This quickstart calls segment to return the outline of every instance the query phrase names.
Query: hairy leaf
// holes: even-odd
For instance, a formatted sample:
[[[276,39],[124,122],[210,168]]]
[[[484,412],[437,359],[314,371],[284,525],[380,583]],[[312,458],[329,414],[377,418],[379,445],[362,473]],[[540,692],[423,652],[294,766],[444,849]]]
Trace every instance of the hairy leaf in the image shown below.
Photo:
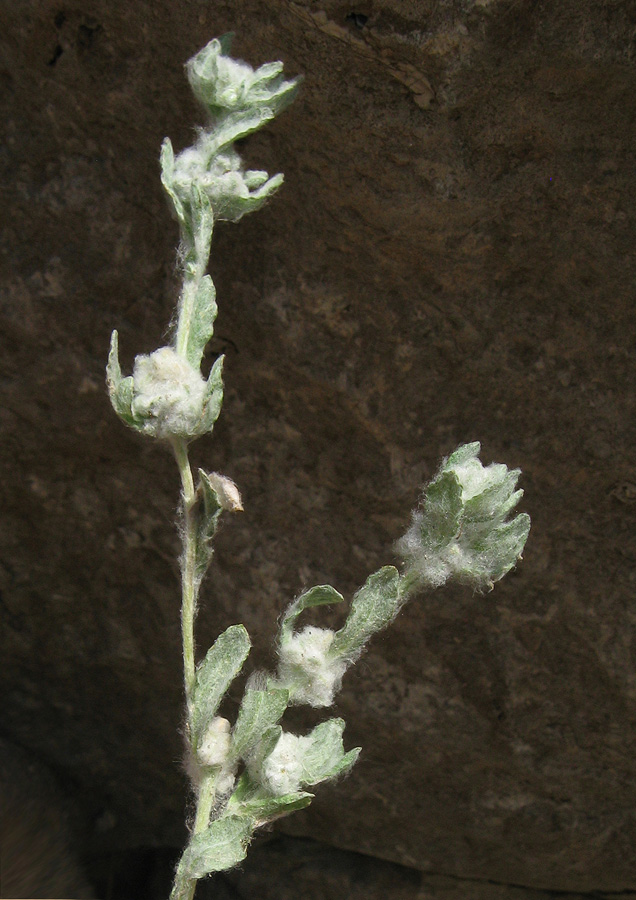
[[[296,620],[302,611],[309,608],[324,605],[343,602],[344,599],[342,595],[330,585],[318,585],[311,588],[302,594],[289,606],[284,615],[281,626],[281,636],[284,638],[290,635]]]
[[[188,879],[198,879],[214,872],[223,871],[233,867],[245,858],[249,841],[254,827],[249,816],[226,816],[215,821],[205,830],[193,836],[179,863],[179,874]]]
[[[112,406],[119,417],[130,427],[137,428],[138,424],[131,410],[133,395],[133,376],[122,377],[118,352],[118,332],[114,330],[111,337],[111,343],[107,366],[107,385]]]
[[[234,759],[245,758],[272,726],[276,725],[286,710],[289,700],[289,693],[286,689],[270,688],[263,690],[258,690],[247,688],[244,695],[233,732],[230,753],[230,758]]]
[[[209,650],[204,660],[197,668],[194,695],[194,705],[192,721],[195,745],[201,740],[209,724],[216,714],[219,705],[229,685],[240,671],[251,647],[249,636],[243,625],[233,625],[220,635]]]
[[[345,726],[344,721],[338,717],[317,725],[308,735],[309,741],[302,760],[303,773],[302,778],[302,784],[314,785],[318,783],[345,773],[353,766],[359,755],[361,748],[356,748],[345,754],[343,746],[342,737]]]
[[[394,566],[386,566],[370,576],[363,587],[355,595],[352,602],[351,610],[343,628],[337,632],[327,654],[333,658],[357,656],[370,636],[388,625],[395,617],[401,606],[399,591],[399,575]]]

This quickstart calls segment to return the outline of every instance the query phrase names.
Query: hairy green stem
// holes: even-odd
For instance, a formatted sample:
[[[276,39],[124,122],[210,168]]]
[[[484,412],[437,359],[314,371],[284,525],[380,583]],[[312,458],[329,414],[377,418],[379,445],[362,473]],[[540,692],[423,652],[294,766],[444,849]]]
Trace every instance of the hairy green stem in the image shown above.
[[[209,826],[211,813],[216,793],[217,770],[207,771],[200,784],[197,795],[195,819],[192,831],[193,836],[203,831]],[[171,900],[193,900],[198,879],[185,877],[178,866],[171,895]]]
[[[215,769],[205,774],[199,788],[197,799],[197,804],[193,829],[193,834],[196,834],[206,829],[209,825],[212,808],[214,804],[216,793],[216,783],[219,770]]]
[[[194,754],[196,750],[191,726],[196,672],[195,659],[194,626],[199,585],[196,575],[197,530],[194,509],[196,502],[196,493],[185,440],[173,439],[172,445],[179,470],[182,488],[183,532],[182,536],[183,550],[181,565],[182,573],[182,608],[181,613],[184,677],[188,727],[186,737]],[[193,835],[201,832],[209,826],[211,812],[214,802],[217,771],[205,773],[197,791],[196,808]],[[177,869],[172,896],[173,900],[192,900],[196,888],[197,880],[182,877]]]
[[[194,510],[196,499],[193,478],[188,456],[187,441],[175,438],[172,444],[182,483],[183,529],[183,552],[181,561],[182,577],[182,607],[181,614],[185,693],[189,724],[191,720],[195,674],[194,623],[198,590],[195,567],[196,559],[197,534]]]
[[[181,477],[183,526],[182,538],[183,550],[181,561],[182,585],[182,601],[181,616],[185,695],[187,715],[187,739],[193,756],[197,749],[192,727],[196,673],[194,628],[200,580],[197,576],[196,565],[199,537],[195,511],[197,499],[188,453],[188,442],[175,437],[171,443]],[[207,227],[201,222],[185,255],[184,280],[180,301],[175,339],[175,351],[186,359],[196,297],[208,263],[212,224],[211,216]],[[214,802],[217,771],[206,773],[197,788],[196,807],[193,836],[209,827],[211,813]],[[192,900],[198,880],[185,877],[178,867],[172,894],[173,900]]]

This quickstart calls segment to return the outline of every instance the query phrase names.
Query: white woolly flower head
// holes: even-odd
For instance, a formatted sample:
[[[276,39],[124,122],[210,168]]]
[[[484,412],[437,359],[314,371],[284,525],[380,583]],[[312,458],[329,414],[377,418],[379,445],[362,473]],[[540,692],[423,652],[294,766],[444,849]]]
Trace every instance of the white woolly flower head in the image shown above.
[[[484,467],[478,457],[481,445],[477,442],[461,446],[443,462],[436,476],[424,491],[419,507],[414,513],[411,527],[396,546],[406,563],[405,584],[407,588],[438,587],[451,577],[471,583],[475,588],[490,588],[512,568],[520,557],[530,529],[529,515],[521,514],[506,522],[506,517],[519,501],[524,491],[515,489],[521,470],[509,470],[504,464],[494,464]]]
[[[273,796],[284,796],[345,774],[351,769],[360,753],[359,747],[345,753],[343,743],[344,720],[335,718],[318,724],[308,735],[298,736],[285,732],[281,732],[272,750],[263,758],[257,751],[248,762],[248,774],[260,787]]]
[[[264,788],[275,796],[282,796],[293,793],[299,790],[303,773],[303,758],[306,748],[307,739],[283,731],[274,749],[265,760],[261,768],[259,780]]]
[[[192,187],[195,183],[209,201],[215,219],[236,222],[244,215],[259,208],[282,185],[283,177],[280,173],[270,178],[266,171],[256,170],[245,170],[240,156],[233,148],[224,147],[224,135],[213,131],[203,131],[195,145],[181,152],[175,159],[171,185],[183,204],[189,204]],[[257,116],[252,124],[256,127],[256,122],[261,123]]]
[[[331,658],[329,653],[334,637],[334,631],[311,626],[307,626],[298,632],[283,636],[279,649],[279,658],[278,679],[281,685],[289,690],[293,702],[306,703],[314,707],[325,707],[331,705],[335,694],[339,689],[347,664],[342,658]]]
[[[206,383],[199,373],[171,347],[163,347],[148,355],[136,356],[133,372],[133,394],[130,409],[135,420],[142,422],[140,430],[159,438],[169,438],[173,436],[190,436],[197,433],[202,418],[206,391]]]
[[[107,369],[107,382],[111,402],[115,411],[126,424],[135,430],[161,439],[182,438],[188,439],[210,432],[220,412],[223,395],[223,383],[222,379],[223,357],[219,357],[214,364],[206,382],[190,360],[171,347],[163,347],[148,355],[140,355],[136,357],[132,375],[123,378],[118,356],[118,333],[113,331]]]

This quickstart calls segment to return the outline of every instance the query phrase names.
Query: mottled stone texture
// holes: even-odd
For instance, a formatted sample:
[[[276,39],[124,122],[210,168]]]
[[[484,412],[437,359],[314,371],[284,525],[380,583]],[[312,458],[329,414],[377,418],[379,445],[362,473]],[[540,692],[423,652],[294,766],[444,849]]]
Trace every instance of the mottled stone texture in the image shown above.
[[[321,789],[313,807],[279,823],[278,830],[423,871],[433,880],[421,896],[484,899],[535,897],[534,891],[636,891],[635,429],[636,5],[628,0],[385,0],[356,4],[246,0],[21,0],[0,5],[1,335],[0,549],[2,733],[56,771],[87,821],[85,852],[124,852],[142,846],[178,846],[183,839],[184,780],[180,768],[181,681],[175,530],[177,475],[167,451],[126,431],[109,409],[102,379],[109,332],[118,327],[124,364],[159,345],[173,308],[175,229],[160,190],[157,157],[163,135],[184,147],[198,118],[181,63],[212,37],[234,29],[236,52],[255,64],[278,58],[307,79],[300,98],[274,125],[243,143],[249,164],[287,173],[285,187],[265,211],[216,232],[212,264],[221,310],[209,358],[226,351],[227,403],[214,436],[196,445],[195,462],[231,475],[243,490],[246,511],[224,527],[200,619],[201,648],[223,627],[242,620],[253,637],[255,665],[270,665],[269,641],[283,606],[304,586],[326,581],[349,593],[392,555],[391,543],[405,530],[420,484],[458,442],[481,439],[484,457],[521,467],[533,528],[523,564],[487,597],[446,589],[411,603],[347,678],[336,711],[347,720],[346,746],[363,745],[361,761],[345,782]],[[296,728],[314,720],[297,714]]]

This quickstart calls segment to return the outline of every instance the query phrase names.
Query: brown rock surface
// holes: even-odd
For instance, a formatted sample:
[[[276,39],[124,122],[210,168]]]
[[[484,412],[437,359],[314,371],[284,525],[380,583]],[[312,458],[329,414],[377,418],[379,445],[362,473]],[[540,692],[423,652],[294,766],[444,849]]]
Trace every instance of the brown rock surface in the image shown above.
[[[484,457],[521,467],[533,529],[522,566],[485,598],[445,589],[411,604],[347,678],[336,709],[347,721],[346,744],[365,748],[360,762],[346,782],[323,789],[310,809],[280,823],[280,829],[446,878],[572,892],[636,890],[636,672],[634,656],[636,530],[634,242],[636,231],[636,5],[624,0],[387,0],[346,5],[338,2],[25,0],[0,6],[0,168],[4,194],[0,227],[1,403],[0,564],[3,733],[57,770],[95,826],[86,843],[96,852],[182,842],[183,778],[179,768],[181,699],[175,531],[177,477],[167,452],[125,430],[111,412],[102,382],[110,329],[119,328],[124,363],[158,346],[172,310],[175,231],[161,193],[156,156],[164,134],[184,147],[198,118],[181,63],[213,36],[234,29],[236,52],[254,64],[281,57],[290,76],[303,71],[306,85],[292,109],[242,148],[251,163],[286,174],[286,186],[266,210],[216,232],[211,266],[221,309],[209,357],[226,351],[227,406],[214,435],[195,447],[196,462],[229,474],[242,489],[246,511],[223,529],[200,623],[201,648],[231,622],[243,621],[254,639],[256,664],[264,664],[279,612],[301,587],[326,581],[349,593],[391,556],[391,544],[405,530],[419,485],[458,442],[481,439]]]

